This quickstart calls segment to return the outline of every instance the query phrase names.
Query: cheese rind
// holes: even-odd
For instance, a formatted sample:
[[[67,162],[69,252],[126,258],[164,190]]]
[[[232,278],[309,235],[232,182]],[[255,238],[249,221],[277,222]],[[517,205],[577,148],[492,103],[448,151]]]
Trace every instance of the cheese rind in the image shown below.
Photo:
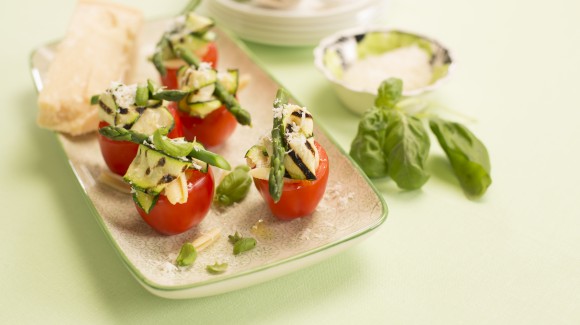
[[[95,0],[79,0],[65,38],[59,44],[46,76],[43,87],[38,98],[39,112],[36,120],[39,126],[72,135],[80,135],[97,129],[99,119],[97,107],[90,105],[90,98],[109,86],[112,81],[124,82],[133,65],[137,37],[143,22],[142,13],[136,9],[108,2]]]

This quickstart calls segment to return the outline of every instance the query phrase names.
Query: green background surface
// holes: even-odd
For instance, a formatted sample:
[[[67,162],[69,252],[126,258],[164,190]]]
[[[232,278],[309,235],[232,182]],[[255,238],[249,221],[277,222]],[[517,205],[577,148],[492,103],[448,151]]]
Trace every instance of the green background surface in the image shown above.
[[[35,47],[63,37],[74,7],[74,0],[33,1],[25,0],[0,3],[0,31],[3,43],[1,66],[2,97],[8,99],[2,107],[0,180],[2,184],[0,230],[0,324],[129,324],[134,323],[271,324],[580,324],[580,186],[580,116],[578,99],[580,68],[580,4],[576,0],[526,1],[390,0],[383,14],[383,25],[414,31],[434,37],[450,47],[458,63],[450,81],[429,97],[475,120],[467,125],[487,144],[491,156],[493,184],[482,200],[470,201],[464,197],[436,143],[428,167],[433,176],[421,191],[400,192],[389,179],[375,182],[391,209],[387,220],[372,237],[334,257],[281,278],[227,294],[191,300],[168,300],[151,295],[131,277],[98,225],[53,133],[36,127],[36,94],[29,72],[29,55]],[[328,84],[313,65],[312,48],[283,48],[247,43],[257,60],[315,114],[319,122],[347,151],[359,120],[339,103]],[[167,17],[179,11],[187,1],[123,0],[143,10],[147,18]]]

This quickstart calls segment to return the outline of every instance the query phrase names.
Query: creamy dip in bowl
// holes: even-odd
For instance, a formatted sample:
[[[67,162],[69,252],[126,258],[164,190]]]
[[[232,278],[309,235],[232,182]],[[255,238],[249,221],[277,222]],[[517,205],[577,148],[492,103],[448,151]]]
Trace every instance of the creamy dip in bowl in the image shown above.
[[[448,49],[435,40],[412,33],[380,27],[373,28],[360,28],[345,30],[324,38],[314,50],[316,67],[331,81],[339,98],[349,109],[358,114],[362,114],[373,105],[378,88],[382,81],[391,77],[395,77],[403,80],[403,96],[415,96],[434,89],[449,76],[453,61]]]

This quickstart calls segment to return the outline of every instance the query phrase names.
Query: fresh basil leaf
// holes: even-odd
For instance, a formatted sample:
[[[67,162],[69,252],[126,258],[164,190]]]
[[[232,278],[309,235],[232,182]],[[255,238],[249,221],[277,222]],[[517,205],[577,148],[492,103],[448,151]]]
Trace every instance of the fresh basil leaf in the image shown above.
[[[454,172],[462,188],[468,197],[480,197],[485,193],[492,182],[490,174],[491,165],[488,152],[484,144],[470,131],[464,126],[458,123],[446,121],[440,118],[432,118],[429,122],[430,128],[436,136],[439,143],[445,152],[450,162]]]
[[[206,269],[210,274],[214,274],[214,275],[223,273],[227,270],[228,266],[228,264],[226,263],[217,263],[217,262],[212,265],[208,265],[207,264]]]
[[[216,189],[215,202],[220,205],[224,206],[228,206],[241,201],[245,198],[249,191],[253,182],[252,178],[249,174],[249,167],[245,165],[241,165],[236,167],[233,171],[224,177]]]
[[[233,244],[234,244],[242,238],[242,236],[236,231],[234,235],[229,235],[228,238],[229,242]]]
[[[176,260],[176,264],[179,266],[187,266],[192,265],[195,261],[197,257],[197,252],[193,244],[188,242],[188,243],[183,244],[183,245]]]
[[[235,242],[233,250],[233,254],[235,255],[239,255],[241,253],[248,251],[252,249],[256,246],[256,240],[253,238],[247,237],[243,237]]]
[[[378,94],[375,100],[375,106],[381,108],[385,108],[389,109],[394,108],[395,104],[402,98],[403,84],[402,80],[397,78],[389,78],[381,83],[378,89]]]
[[[194,144],[192,142],[182,141],[176,141],[166,137],[163,133],[167,131],[166,129],[157,129],[153,135],[153,143],[156,148],[161,151],[170,156],[178,158],[187,156],[194,148]]]
[[[357,134],[351,144],[350,155],[353,159],[358,164],[368,177],[373,178],[385,177],[388,173],[388,166],[386,158],[383,152],[383,143],[387,126],[386,114],[383,110],[376,107],[366,112],[359,124]]]
[[[401,189],[412,190],[417,189],[423,186],[429,177],[425,170],[425,164],[428,157],[430,146],[429,136],[422,122],[416,117],[410,116],[399,110],[389,110],[386,114],[389,122],[385,134],[383,149],[386,155],[389,168],[389,175],[397,184]]]

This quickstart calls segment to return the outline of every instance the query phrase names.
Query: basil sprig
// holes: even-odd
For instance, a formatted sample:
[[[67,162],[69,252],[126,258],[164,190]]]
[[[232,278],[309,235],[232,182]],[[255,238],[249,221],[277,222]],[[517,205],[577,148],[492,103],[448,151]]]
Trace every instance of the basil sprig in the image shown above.
[[[206,267],[206,271],[211,274],[217,275],[218,274],[224,273],[227,269],[228,268],[228,264],[226,263],[220,263],[216,262],[212,265],[207,265]]]
[[[417,114],[413,114],[405,109],[405,102],[402,96],[402,80],[391,78],[386,80],[380,85],[378,95],[372,108],[367,111],[359,123],[357,133],[351,144],[350,154],[369,178],[391,177],[401,189],[412,190],[421,188],[429,178],[426,165],[430,149],[430,138],[423,121]],[[437,117],[432,117],[429,122],[430,128],[443,148],[464,191],[468,197],[478,197],[484,194],[491,183],[489,157],[484,144],[464,126],[455,122],[449,122]]]
[[[225,206],[229,206],[244,199],[250,190],[252,182],[252,178],[248,173],[250,169],[247,165],[242,165],[235,167],[233,171],[225,176],[217,187],[214,199],[217,205]]]
[[[252,249],[256,246],[257,242],[254,238],[248,237],[243,237],[236,231],[237,232],[233,235],[229,235],[228,237],[230,242],[234,245],[233,249],[233,253],[234,255],[238,255],[244,252],[248,251]]]
[[[193,244],[188,242],[188,243],[183,244],[183,245],[176,260],[176,264],[179,266],[188,266],[193,264],[197,258],[197,252]]]

